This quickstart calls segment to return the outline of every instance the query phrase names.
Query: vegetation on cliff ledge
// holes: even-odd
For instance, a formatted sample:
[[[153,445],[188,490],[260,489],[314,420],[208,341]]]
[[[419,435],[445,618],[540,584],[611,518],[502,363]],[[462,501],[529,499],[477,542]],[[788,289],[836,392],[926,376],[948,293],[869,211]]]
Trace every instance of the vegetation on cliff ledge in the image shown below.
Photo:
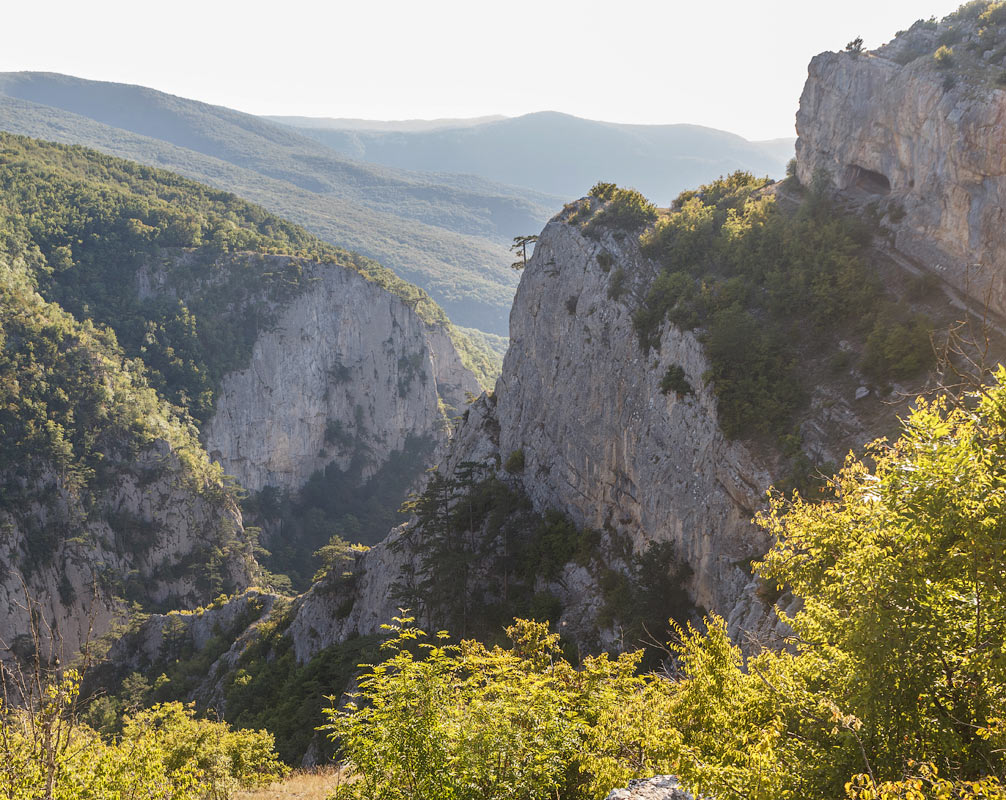
[[[768,188],[769,181],[740,172],[679,196],[671,209],[640,235],[641,250],[660,266],[633,316],[642,349],[657,347],[665,320],[685,329],[698,329],[711,365],[708,376],[717,397],[721,427],[729,437],[789,434],[810,390],[800,378],[809,343],[835,342],[844,335],[865,340],[864,351],[857,365],[865,374],[882,383],[914,376],[931,362],[933,355],[927,322],[904,305],[890,301],[863,254],[875,233],[868,221],[840,212],[821,189],[810,187],[796,211],[785,207]],[[602,219],[600,212],[588,225]]]
[[[702,629],[679,627],[666,674],[637,674],[638,653],[588,659],[577,670],[564,660],[547,625],[519,621],[510,629],[511,647],[491,649],[471,640],[454,645],[445,633],[430,640],[407,619],[394,626],[388,658],[364,672],[355,704],[328,710],[332,730],[357,781],[339,787],[337,798],[494,798],[516,797],[599,798],[632,776],[674,772],[697,795],[733,800],[778,800],[784,798],[873,800],[1005,797],[1006,757],[1006,588],[1002,568],[1006,545],[1006,370],[1000,368],[996,382],[956,406],[920,400],[897,444],[875,443],[869,454],[873,466],[851,458],[832,484],[832,500],[820,504],[778,496],[759,521],[776,542],[755,572],[797,599],[791,614],[776,611],[788,628],[787,648],[763,648],[746,657],[731,641],[724,621],[713,614]]]

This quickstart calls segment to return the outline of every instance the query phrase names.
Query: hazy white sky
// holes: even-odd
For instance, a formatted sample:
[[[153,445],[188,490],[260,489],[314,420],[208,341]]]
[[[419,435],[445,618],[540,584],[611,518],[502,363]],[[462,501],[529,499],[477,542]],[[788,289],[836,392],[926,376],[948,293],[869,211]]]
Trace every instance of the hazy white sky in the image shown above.
[[[279,0],[172,0],[168,3],[139,0],[36,0],[30,3],[4,0],[0,71],[43,70],[142,85],[254,113],[388,119],[515,114],[551,109],[596,119],[643,123],[691,122],[731,130],[752,139],[793,135],[793,119],[810,57],[824,49],[839,49],[858,35],[875,47],[918,18],[950,13],[961,0],[621,0],[467,0]]]

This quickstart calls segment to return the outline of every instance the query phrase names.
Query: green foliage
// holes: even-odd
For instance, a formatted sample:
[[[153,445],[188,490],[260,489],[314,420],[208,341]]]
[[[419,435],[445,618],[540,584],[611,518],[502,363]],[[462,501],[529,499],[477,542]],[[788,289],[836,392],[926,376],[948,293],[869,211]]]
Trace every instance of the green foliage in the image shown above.
[[[229,800],[237,790],[261,787],[283,776],[288,770],[275,757],[272,736],[264,731],[232,730],[227,724],[197,718],[191,708],[177,703],[162,704],[126,717],[121,735],[106,741],[74,718],[80,677],[73,670],[58,679],[43,672],[44,687],[38,703],[29,708],[1,707],[0,737],[0,793],[12,800],[78,800],[82,798],[150,798],[154,800]]]
[[[507,631],[513,645],[489,649],[474,640],[451,645],[443,632],[432,642],[405,617],[391,627],[395,635],[385,646],[393,653],[379,665],[368,667],[359,679],[359,701],[343,709],[327,708],[328,728],[351,766],[352,780],[336,789],[336,799],[491,800],[506,798],[552,797],[567,800],[599,797],[633,777],[652,774],[668,763],[670,749],[661,724],[666,710],[666,685],[655,677],[637,675],[639,653],[587,658],[578,672],[561,657],[557,637],[544,624],[517,620]]]
[[[286,764],[298,764],[316,739],[316,729],[324,723],[323,708],[326,695],[344,690],[358,671],[360,662],[377,657],[378,637],[355,637],[323,649],[303,664],[297,662],[290,638],[284,634],[282,619],[278,624],[270,625],[242,655],[235,670],[227,676],[224,683],[228,717],[232,725],[239,728],[263,728],[275,736],[277,753]]]
[[[450,627],[492,642],[514,616],[557,622],[564,608],[549,588],[561,585],[568,564],[587,568],[602,588],[604,607],[598,621],[601,626],[618,625],[629,642],[646,642],[666,629],[668,616],[683,620],[695,613],[684,587],[690,574],[670,546],[656,545],[635,556],[630,543],[605,538],[599,530],[578,527],[568,516],[552,509],[538,515],[525,494],[502,480],[492,466],[466,463],[451,478],[434,473],[425,491],[408,505],[417,520],[393,546],[408,550],[418,566],[414,573],[406,572],[395,588],[401,606],[415,608],[430,627]]]
[[[311,582],[316,583],[331,574],[346,577],[352,574],[347,569],[352,563],[358,553],[366,552],[367,546],[353,545],[335,534],[327,544],[314,553],[314,557],[321,563]]]
[[[672,364],[668,368],[660,383],[660,389],[662,394],[666,395],[673,391],[679,399],[694,394],[694,390],[688,380],[684,368],[677,364]]]
[[[796,158],[794,157],[787,162],[785,173],[787,182],[791,183],[798,183],[797,173],[798,163]]]
[[[523,449],[520,448],[511,452],[504,464],[504,469],[511,474],[516,474],[522,472],[525,466],[525,454]]]
[[[485,380],[492,365],[449,321],[425,293],[371,261],[326,244],[300,228],[230,194],[210,188],[163,171],[105,156],[79,147],[65,147],[0,132],[0,247],[14,259],[24,259],[44,296],[75,315],[112,327],[128,355],[144,360],[151,383],[170,400],[188,409],[198,421],[212,413],[214,394],[223,375],[246,364],[258,333],[274,321],[275,309],[309,286],[321,264],[350,268],[399,296],[427,321],[447,327],[464,360]],[[138,289],[141,277],[161,289],[145,294]]]
[[[368,545],[378,543],[391,529],[408,518],[399,509],[411,487],[422,474],[433,446],[429,437],[408,437],[403,450],[394,452],[369,480],[364,480],[363,471],[369,460],[366,443],[356,437],[357,426],[336,424],[327,432],[331,446],[352,453],[349,466],[344,471],[334,463],[312,475],[300,492],[290,493],[267,487],[242,501],[242,511],[248,524],[259,526],[270,532],[264,543],[268,550],[259,554],[260,561],[271,572],[289,577],[293,588],[299,591],[307,590],[318,564],[311,554],[326,545],[333,535]]]
[[[650,647],[656,643],[666,640],[676,621],[692,618],[697,613],[686,588],[693,571],[680,560],[671,542],[651,542],[643,552],[630,555],[628,572],[620,572],[609,568],[603,570],[600,582],[603,604],[599,618],[600,624],[618,625],[626,642],[643,645],[645,653],[641,664],[653,668],[659,667],[666,653]]]
[[[1006,795],[1006,790],[996,778],[988,777],[975,781],[949,780],[940,776],[938,767],[933,764],[919,764],[915,775],[896,781],[885,781],[879,784],[868,774],[860,774],[852,778],[845,787],[850,800],[970,800],[1002,800]]]
[[[1001,25],[1006,24],[1006,2],[991,2],[986,5],[979,18],[982,23],[988,25]]]
[[[880,315],[867,339],[862,367],[871,377],[897,380],[917,374],[932,362],[934,350],[931,338],[931,326],[923,315],[915,315],[901,321]]]
[[[529,244],[533,245],[537,242],[539,237],[536,235],[524,235],[514,237],[510,250],[517,256],[517,260],[511,264],[511,268],[519,271],[524,269],[527,265],[528,259],[527,248]]]
[[[344,798],[511,797],[597,798],[636,773],[674,772],[695,795],[728,800],[828,799],[911,800],[1003,797],[1006,772],[1006,585],[1001,572],[1006,553],[1006,368],[1000,368],[994,384],[954,405],[919,399],[897,444],[875,443],[868,454],[871,466],[850,456],[826,503],[773,495],[771,509],[757,518],[774,544],[755,572],[772,587],[791,591],[790,613],[776,611],[791,633],[788,648],[764,648],[745,658],[720,617],[710,616],[703,632],[690,626],[676,629],[672,680],[637,674],[641,654],[586,660],[578,671],[560,657],[554,637],[542,623],[518,622],[510,631],[515,645],[505,650],[466,641],[452,646],[444,634],[431,643],[405,619],[397,621],[389,659],[364,671],[358,704],[326,711],[356,780],[339,789]]]
[[[990,2],[990,0],[969,0],[964,3],[955,11],[944,17],[944,22],[951,23],[957,23],[979,19],[990,6],[1000,5],[998,3]],[[935,30],[935,19],[932,19],[933,27]]]
[[[609,299],[617,301],[624,295],[627,290],[628,279],[623,267],[618,267],[615,271],[611,273],[607,293]]]
[[[598,183],[591,191],[591,196],[604,201],[601,209],[594,214],[584,227],[585,234],[598,239],[603,230],[610,230],[633,233],[653,222],[657,216],[656,207],[636,190],[618,188],[611,184]]]
[[[87,520],[51,501],[47,526],[33,524],[32,503],[65,492],[84,513],[96,508],[110,486],[129,475],[141,482],[168,478],[218,508],[230,507],[237,497],[233,486],[225,480],[219,467],[210,463],[189,415],[161,399],[146,381],[142,363],[125,358],[112,332],[87,321],[81,323],[35,293],[32,277],[23,265],[11,266],[0,255],[0,509],[19,519],[29,533],[21,569],[28,574],[51,561],[62,543],[77,539],[82,545]],[[202,590],[219,592],[227,581],[223,558],[244,558],[244,543],[236,540],[234,527],[207,528],[205,546],[194,554]],[[140,557],[155,543],[158,531],[150,520],[121,514],[107,517],[119,546],[131,556]],[[133,463],[159,441],[169,445],[173,462]],[[132,599],[143,601],[150,599],[143,586],[138,586]],[[126,586],[112,587],[121,596],[131,589]]]
[[[936,63],[940,68],[947,69],[953,66],[954,62],[953,48],[943,45],[938,48],[934,54],[934,59]]]
[[[1000,574],[1004,556],[1002,484],[1006,481],[1006,371],[999,369],[997,383],[950,410],[943,401],[919,401],[896,445],[875,444],[869,454],[873,468],[851,457],[835,481],[833,500],[821,504],[775,496],[771,509],[758,520],[775,543],[756,572],[775,586],[788,588],[797,600],[790,615],[779,613],[792,630],[791,651],[764,650],[745,661],[719,621],[711,621],[708,633],[686,632],[678,646],[682,677],[675,690],[673,717],[685,750],[677,772],[694,789],[719,798],[850,797],[861,800],[1003,796],[1006,689],[1006,620],[1001,613],[1006,587]]]
[[[855,55],[857,55],[863,52],[864,42],[862,37],[857,37],[845,46],[845,51]]]
[[[0,96],[0,107],[5,129],[44,139],[86,145],[120,157],[176,172],[235,193],[307,228],[324,240],[367,255],[424,287],[449,311],[452,320],[505,335],[516,278],[507,268],[509,261],[503,241],[517,233],[538,229],[547,221],[554,198],[457,174],[408,173],[347,159],[328,148],[257,118],[136,87],[93,83],[55,75],[7,73],[0,95],[20,94],[21,99]],[[155,129],[143,126],[150,117],[136,109],[145,109],[159,121]],[[105,125],[86,119],[90,108]]]
[[[596,198],[602,201],[609,201],[613,199],[618,191],[617,184],[609,182],[597,182],[588,193],[589,196]]]
[[[632,319],[643,350],[658,347],[665,319],[684,329],[699,328],[711,363],[708,377],[717,396],[720,424],[728,436],[783,435],[789,431],[808,394],[795,367],[802,357],[798,344],[811,329],[816,340],[832,336],[869,325],[882,329],[867,357],[880,373],[890,368],[901,377],[920,371],[931,362],[918,346],[922,324],[903,307],[884,303],[882,286],[860,255],[873,234],[865,223],[837,212],[817,180],[795,214],[782,210],[764,189],[767,182],[740,171],[677,198],[671,211],[640,237],[642,251],[663,266]]]
[[[396,589],[403,604],[420,608],[427,618],[473,633],[494,637],[515,613],[529,614],[535,601],[537,576],[555,574],[575,553],[582,539],[568,519],[553,512],[544,518],[534,513],[526,496],[499,480],[490,466],[464,462],[453,476],[448,478],[434,472],[423,493],[413,498],[408,507],[417,520],[397,546],[408,547],[419,556],[419,573],[405,578]]]
[[[266,785],[283,776],[289,770],[279,762],[275,753],[273,736],[265,731],[246,729],[234,730],[224,723],[197,718],[191,708],[176,702],[157,705],[127,718],[117,746],[127,753],[147,747],[153,747],[163,762],[169,781],[176,780],[175,776],[192,777],[195,782],[191,796],[214,800],[228,800],[238,789],[248,789]]]

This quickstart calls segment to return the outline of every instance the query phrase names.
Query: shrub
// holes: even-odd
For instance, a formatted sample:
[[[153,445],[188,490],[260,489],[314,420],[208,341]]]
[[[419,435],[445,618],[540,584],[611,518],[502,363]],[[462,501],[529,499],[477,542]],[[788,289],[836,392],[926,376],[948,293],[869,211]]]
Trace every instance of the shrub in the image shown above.
[[[623,268],[619,267],[611,275],[607,292],[608,299],[615,300],[620,299],[627,289],[627,276]]]
[[[70,669],[61,678],[49,673],[45,667],[36,663],[37,690],[42,693],[26,709],[0,705],[0,755],[4,761],[0,773],[0,793],[15,800],[34,798],[73,800],[80,798],[171,798],[175,800],[228,800],[240,789],[256,789],[284,776],[289,770],[275,756],[272,736],[264,731],[232,730],[227,724],[197,718],[192,708],[178,703],[162,704],[126,717],[121,735],[107,742],[75,717],[80,675]]]
[[[505,461],[504,468],[509,474],[516,474],[522,472],[525,467],[525,454],[523,449],[518,449],[511,452]]]
[[[1006,2],[993,2],[982,12],[979,18],[983,24],[997,26],[1006,23]]]
[[[666,395],[673,390],[679,399],[685,396],[694,394],[693,388],[687,379],[684,369],[680,365],[672,364],[668,368],[660,383],[660,389],[663,395]]]
[[[589,192],[589,196],[594,197],[600,200],[605,201],[611,200],[619,190],[615,183],[599,182],[593,186]]]
[[[894,224],[898,224],[905,218],[906,214],[904,206],[899,202],[895,202],[890,204],[887,210],[887,216],[889,221]]]
[[[957,10],[947,15],[944,19],[945,22],[956,23],[979,19],[982,17],[990,5],[998,5],[998,3],[992,3],[988,0],[969,0],[957,8]]]
[[[327,708],[329,735],[338,740],[352,772],[351,780],[337,787],[335,800],[406,797],[410,800],[492,800],[557,797],[574,800],[603,797],[612,786],[624,785],[629,779],[668,770],[676,741],[662,723],[669,709],[667,683],[654,676],[636,675],[641,652],[587,658],[578,672],[562,657],[557,637],[545,623],[517,620],[506,630],[512,645],[489,649],[474,640],[451,645],[445,632],[432,642],[405,617],[389,627],[395,636],[386,645],[390,654],[382,664],[367,668],[359,680],[359,698],[342,709]]]
[[[942,45],[934,52],[934,59],[936,63],[940,68],[945,69],[952,67],[954,63],[953,49],[946,45]]]
[[[875,378],[888,378],[896,380],[916,375],[933,361],[933,349],[931,339],[931,328],[926,318],[921,315],[914,315],[905,319],[899,319],[880,313],[867,339],[862,369]]]
[[[636,190],[613,188],[613,184],[598,184],[601,188],[596,196],[605,201],[605,205],[601,209],[586,225],[584,232],[593,238],[598,238],[602,229],[611,229],[615,231],[635,232],[653,222],[657,217],[657,208]]]
[[[707,377],[717,398],[721,427],[730,436],[783,435],[792,428],[793,418],[808,396],[795,364],[806,357],[795,343],[804,327],[812,328],[817,336],[843,332],[878,311],[884,290],[861,256],[863,247],[871,241],[874,231],[868,222],[839,213],[830,195],[828,174],[819,171],[796,212],[778,206],[774,197],[761,191],[766,181],[738,172],[678,197],[673,210],[640,236],[641,249],[663,267],[633,314],[633,324],[643,352],[659,346],[661,327],[666,320],[684,329],[698,328],[711,363]],[[875,362],[880,371],[890,365],[901,375],[909,368],[910,355],[898,352]],[[903,319],[906,311],[900,307],[890,309],[891,318]],[[898,207],[892,204],[890,212],[897,218]]]

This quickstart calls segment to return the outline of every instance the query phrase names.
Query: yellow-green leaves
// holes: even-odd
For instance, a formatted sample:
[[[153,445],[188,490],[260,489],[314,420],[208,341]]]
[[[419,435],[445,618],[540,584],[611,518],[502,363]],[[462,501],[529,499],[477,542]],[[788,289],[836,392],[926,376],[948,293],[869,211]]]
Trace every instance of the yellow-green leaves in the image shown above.
[[[508,630],[511,648],[489,647],[474,641],[433,645],[406,619],[396,620],[390,649],[396,654],[378,666],[368,667],[359,681],[360,692],[356,702],[342,709],[329,708],[329,732],[338,740],[356,780],[340,788],[337,797],[373,800],[452,798],[458,800],[547,797],[579,798],[600,797],[629,779],[668,768],[677,741],[668,724],[668,682],[636,673],[641,654],[588,658],[578,671],[561,657],[557,636],[544,624],[518,619]]]

